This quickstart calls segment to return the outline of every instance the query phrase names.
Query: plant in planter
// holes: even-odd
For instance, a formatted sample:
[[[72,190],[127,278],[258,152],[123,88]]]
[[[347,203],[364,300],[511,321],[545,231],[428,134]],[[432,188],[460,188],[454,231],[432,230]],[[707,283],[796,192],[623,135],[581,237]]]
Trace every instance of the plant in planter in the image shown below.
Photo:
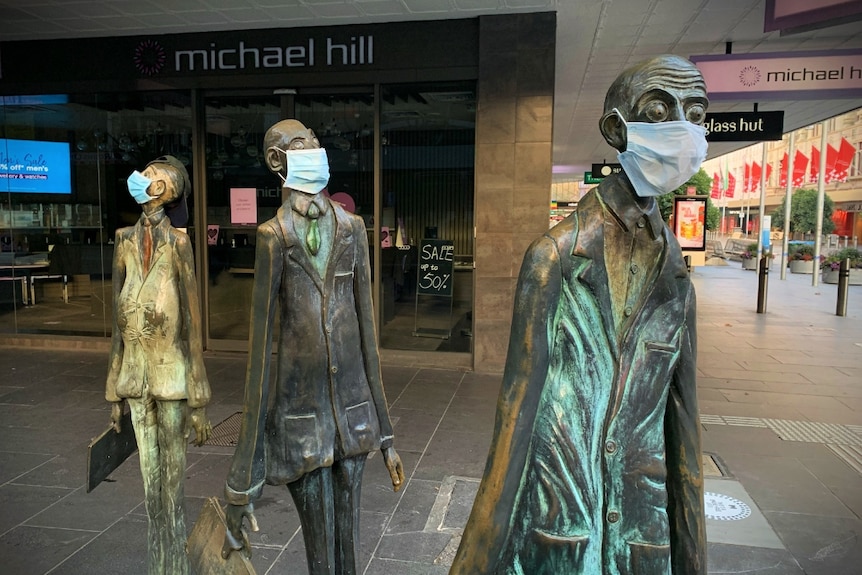
[[[846,259],[850,259],[850,285],[862,285],[862,251],[855,248],[848,247],[837,251],[822,260],[821,267],[824,283],[838,283],[840,264]]]
[[[791,273],[814,273],[815,263],[815,259],[814,246],[807,244],[790,244],[788,252],[788,260]]]
[[[742,265],[742,269],[749,270],[756,270],[758,265],[757,256],[757,250],[758,244],[754,242],[747,245],[740,255]]]

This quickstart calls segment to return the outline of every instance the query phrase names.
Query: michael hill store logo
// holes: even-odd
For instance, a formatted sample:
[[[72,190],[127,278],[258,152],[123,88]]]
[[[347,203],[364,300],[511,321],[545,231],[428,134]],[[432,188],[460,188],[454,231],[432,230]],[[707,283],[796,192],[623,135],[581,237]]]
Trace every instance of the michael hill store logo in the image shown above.
[[[207,47],[168,51],[157,40],[145,39],[137,44],[132,55],[132,60],[137,71],[144,76],[155,76],[167,70],[176,73],[216,72],[242,70],[250,71],[291,68],[309,68],[317,66],[360,66],[374,63],[374,39],[372,35],[360,35],[342,39],[325,38],[321,39],[309,38],[302,43],[284,46],[252,46],[241,40],[232,46],[210,42]]]
[[[134,50],[133,59],[136,68],[142,75],[151,76],[158,74],[164,67],[167,59],[166,52],[162,46],[156,41],[148,39],[140,42]]]
[[[852,80],[862,80],[862,64],[858,67],[852,65],[829,69],[822,69],[803,67],[795,69],[789,68],[782,70],[767,71],[765,75],[765,83],[780,84],[786,83],[807,82],[838,81],[847,79]],[[739,83],[748,88],[757,86],[761,81],[764,75],[757,66],[748,65],[742,68],[739,74]]]

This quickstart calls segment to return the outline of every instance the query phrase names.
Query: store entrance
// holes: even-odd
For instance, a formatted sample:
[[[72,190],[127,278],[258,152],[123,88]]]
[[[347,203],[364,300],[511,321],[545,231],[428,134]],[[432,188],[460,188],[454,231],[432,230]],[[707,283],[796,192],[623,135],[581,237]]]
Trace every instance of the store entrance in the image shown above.
[[[378,112],[373,89],[286,90],[282,93],[210,93],[204,98],[206,133],[205,146],[207,263],[205,295],[209,348],[246,350],[249,330],[257,225],[273,217],[283,201],[280,184],[264,163],[262,144],[266,130],[281,119],[295,118],[314,130],[330,161],[329,196],[366,221],[381,347],[402,350],[471,352],[472,346],[473,207],[475,116],[475,86],[473,82],[381,86]],[[436,254],[445,254],[443,263],[423,260],[423,244],[440,246]],[[445,289],[424,289],[427,282],[445,284]],[[375,125],[380,125],[380,138],[375,138]],[[432,271],[442,274],[423,280]]]
[[[314,130],[329,157],[331,177],[328,191],[331,197],[352,211],[363,216],[369,224],[373,219],[373,129],[374,121],[373,93],[367,88],[317,94],[305,91],[301,94],[287,93],[223,93],[208,95],[205,99],[206,116],[207,250],[208,256],[206,293],[209,348],[245,349],[248,338],[254,270],[257,225],[273,217],[283,200],[280,181],[266,168],[262,146],[265,131],[282,119],[295,118]]]

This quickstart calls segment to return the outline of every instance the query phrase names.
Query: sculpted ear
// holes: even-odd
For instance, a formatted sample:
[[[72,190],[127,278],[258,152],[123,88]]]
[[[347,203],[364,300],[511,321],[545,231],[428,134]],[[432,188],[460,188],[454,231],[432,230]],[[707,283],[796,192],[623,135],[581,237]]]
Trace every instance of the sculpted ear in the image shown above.
[[[627,134],[626,126],[622,121],[619,115],[614,111],[610,111],[602,116],[599,122],[599,127],[602,134],[608,144],[619,151],[622,152],[626,150]]]
[[[267,166],[271,172],[276,174],[283,173],[285,166],[285,157],[284,153],[274,147],[267,148],[265,155],[265,161]]]

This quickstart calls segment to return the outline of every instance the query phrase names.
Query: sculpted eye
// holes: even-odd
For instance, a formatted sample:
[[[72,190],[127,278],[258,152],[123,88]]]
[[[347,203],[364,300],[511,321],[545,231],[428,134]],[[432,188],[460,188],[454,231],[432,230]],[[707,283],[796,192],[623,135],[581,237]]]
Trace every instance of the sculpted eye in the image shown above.
[[[686,110],[686,118],[689,122],[700,125],[704,122],[706,113],[703,104],[694,104]]]
[[[660,101],[654,101],[649,103],[646,109],[646,117],[652,122],[664,122],[668,117],[668,109],[665,103]]]

